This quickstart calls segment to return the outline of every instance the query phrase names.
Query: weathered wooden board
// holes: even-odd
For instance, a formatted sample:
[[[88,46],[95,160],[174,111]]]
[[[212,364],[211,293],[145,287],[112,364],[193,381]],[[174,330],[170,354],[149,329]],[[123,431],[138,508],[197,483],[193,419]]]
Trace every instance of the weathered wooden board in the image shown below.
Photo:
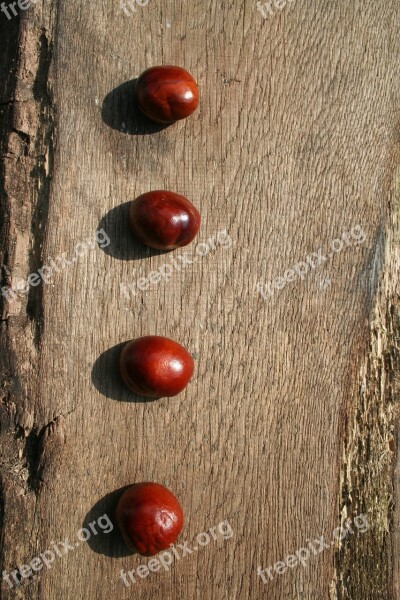
[[[378,4],[372,0],[278,1],[261,6],[239,0],[223,3],[152,0],[123,9],[118,1],[53,3],[49,0],[1,17],[3,37],[1,96],[2,165],[0,252],[2,261],[1,404],[2,599],[206,598],[214,600],[258,598],[317,600],[399,598],[399,353],[398,274],[399,270],[400,4],[395,0]],[[182,502],[187,520],[181,538],[193,552],[126,586],[119,575],[149,561],[128,554],[115,531],[102,531],[83,543],[80,529],[104,514],[112,515],[119,489],[142,480],[160,481],[172,489]],[[196,375],[187,390],[175,399],[146,402],[131,398],[121,387],[115,367],[122,342],[153,332],[179,340],[196,356]],[[126,203],[143,191],[167,188],[189,196],[203,214],[198,244],[171,255],[152,253],[134,243],[126,229]],[[155,64],[181,64],[195,75],[201,88],[201,108],[192,118],[164,129],[150,126],[134,112],[131,81],[144,69]],[[46,551],[49,563],[31,577],[23,566]],[[44,266],[48,283],[33,278],[29,289],[21,283]],[[214,527],[215,539],[202,547],[195,536]],[[159,269],[165,275],[158,284],[146,284],[150,273]],[[72,548],[61,558],[55,551],[67,537]],[[334,529],[347,526],[347,538],[334,542]],[[16,299],[6,288],[22,287]],[[312,542],[324,536],[325,549]],[[11,572],[19,568],[17,587]]]

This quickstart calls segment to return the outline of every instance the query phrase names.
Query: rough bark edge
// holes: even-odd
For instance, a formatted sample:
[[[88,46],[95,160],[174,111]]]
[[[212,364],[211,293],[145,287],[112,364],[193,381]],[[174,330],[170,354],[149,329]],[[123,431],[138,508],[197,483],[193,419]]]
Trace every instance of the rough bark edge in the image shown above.
[[[3,56],[0,85],[0,107],[4,109],[0,118],[1,148],[0,220],[0,287],[15,286],[17,279],[25,279],[41,266],[49,204],[53,157],[55,145],[54,134],[55,116],[50,73],[53,51],[54,21],[52,17],[38,12],[43,20],[39,21],[33,8],[25,18],[16,17],[10,22],[2,22],[1,31],[6,50]],[[30,287],[29,294],[9,295],[10,302],[0,294],[1,327],[0,332],[0,517],[1,536],[0,571],[17,568],[36,545],[32,537],[35,520],[37,498],[42,484],[42,470],[47,461],[44,456],[49,439],[62,420],[55,417],[49,424],[43,421],[38,378],[41,336],[43,328],[43,286]],[[0,598],[15,597],[17,589],[10,589],[1,581]],[[21,536],[17,545],[12,537],[16,527]],[[28,595],[35,594],[31,587]]]
[[[396,561],[399,545],[396,532],[394,470],[399,449],[398,442],[400,403],[400,221],[400,170],[395,185],[396,192],[389,203],[387,220],[381,247],[378,251],[381,273],[376,274],[379,278],[374,306],[371,312],[369,347],[352,395],[352,403],[348,411],[345,425],[339,501],[339,526],[361,514],[366,514],[370,528],[366,533],[357,532],[345,538],[337,547],[335,557],[335,576],[331,586],[331,600],[376,600],[398,598],[395,591],[398,577]]]

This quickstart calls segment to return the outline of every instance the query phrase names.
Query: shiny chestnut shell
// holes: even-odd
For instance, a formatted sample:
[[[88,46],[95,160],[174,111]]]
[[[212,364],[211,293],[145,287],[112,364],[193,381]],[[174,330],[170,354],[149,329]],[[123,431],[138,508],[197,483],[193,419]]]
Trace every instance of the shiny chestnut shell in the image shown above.
[[[171,339],[160,336],[146,336],[128,342],[122,350],[120,357],[120,372],[125,385],[133,392],[139,395],[155,398],[170,397],[179,394],[186,386],[192,377],[194,369],[194,360],[184,347]]]
[[[166,124],[188,117],[196,110],[199,100],[199,93],[197,84],[193,77],[184,69],[177,66],[165,65],[150,68],[143,72],[136,81],[135,93],[137,102],[140,109],[147,117],[156,122]]]
[[[119,528],[126,543],[132,550],[146,556],[152,556],[174,544],[183,528],[183,512],[180,504],[173,493],[159,483],[145,482],[132,485],[122,495],[117,505],[116,512],[116,518]]]
[[[135,237],[152,248],[169,250],[184,246],[190,243],[198,233],[201,220],[199,212],[189,200],[183,196],[173,192],[162,190],[155,190],[141,195],[131,202],[129,208],[129,226]]]

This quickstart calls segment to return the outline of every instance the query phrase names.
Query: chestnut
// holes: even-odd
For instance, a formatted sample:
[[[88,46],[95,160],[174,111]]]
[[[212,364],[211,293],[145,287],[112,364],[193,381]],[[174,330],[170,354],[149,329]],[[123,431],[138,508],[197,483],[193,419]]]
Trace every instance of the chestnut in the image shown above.
[[[160,336],[145,336],[128,342],[122,350],[119,363],[121,376],[126,386],[133,392],[143,396],[155,398],[175,396],[183,390],[191,379],[194,369],[194,362],[192,357],[182,345],[168,338]]]
[[[144,71],[137,79],[135,91],[137,103],[141,111],[150,119],[158,123],[167,124],[187,117],[196,110],[199,100],[199,93],[197,84],[193,77],[184,69],[177,66],[165,65],[150,68]]]
[[[129,225],[133,234],[142,242],[153,248],[169,250],[184,246],[190,243],[198,232],[201,220],[199,212],[187,198],[176,193],[163,190],[156,190],[142,194],[130,203],[129,210]]]
[[[180,504],[172,492],[160,484],[149,482],[133,484],[125,491],[119,500],[116,510],[116,521],[126,543],[131,550],[146,556],[152,556],[169,547],[176,541],[183,527],[183,512]]]

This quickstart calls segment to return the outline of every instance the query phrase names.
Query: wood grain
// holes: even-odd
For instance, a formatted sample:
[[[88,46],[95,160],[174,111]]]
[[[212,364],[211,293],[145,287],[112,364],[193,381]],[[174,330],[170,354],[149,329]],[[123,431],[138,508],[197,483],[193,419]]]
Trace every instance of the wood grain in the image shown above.
[[[117,1],[55,3],[48,0],[9,20],[0,14],[6,49],[2,56],[1,127],[5,134],[2,149],[1,231],[2,286],[14,286],[58,256],[75,257],[75,248],[103,227],[111,241],[107,248],[96,247],[11,303],[2,298],[1,347],[1,569],[11,572],[66,538],[75,543],[80,528],[107,512],[111,517],[119,489],[135,481],[154,480],[170,487],[181,501],[187,519],[181,538],[193,549],[196,536],[227,519],[235,535],[212,543],[126,588],[118,574],[148,561],[128,554],[115,531],[92,538],[12,589],[2,580],[1,598],[75,599],[174,598],[307,600],[399,598],[399,419],[399,246],[400,4],[394,0],[378,4],[372,0],[291,2],[264,19],[253,2],[205,3],[152,0],[127,17]],[[134,244],[126,232],[126,202],[143,192],[164,187],[190,197],[202,214],[201,243],[226,229],[231,245],[217,244],[202,258],[189,246],[194,263],[172,273],[170,279],[126,297],[122,289],[169,263],[174,255],[156,254]],[[188,389],[177,398],[144,403],[124,392],[114,369],[121,343],[144,334],[166,335],[184,344],[196,358],[196,374]],[[147,67],[159,64],[181,64],[200,82],[201,108],[192,118],[164,129],[150,126],[134,111],[131,82]],[[264,584],[256,568],[272,566],[323,535],[329,543],[336,527],[364,512],[369,517],[369,531],[357,532],[314,557]],[[366,234],[364,243],[351,243],[324,262],[262,299],[255,285],[275,280],[314,252],[329,253],[330,244],[357,225]]]

